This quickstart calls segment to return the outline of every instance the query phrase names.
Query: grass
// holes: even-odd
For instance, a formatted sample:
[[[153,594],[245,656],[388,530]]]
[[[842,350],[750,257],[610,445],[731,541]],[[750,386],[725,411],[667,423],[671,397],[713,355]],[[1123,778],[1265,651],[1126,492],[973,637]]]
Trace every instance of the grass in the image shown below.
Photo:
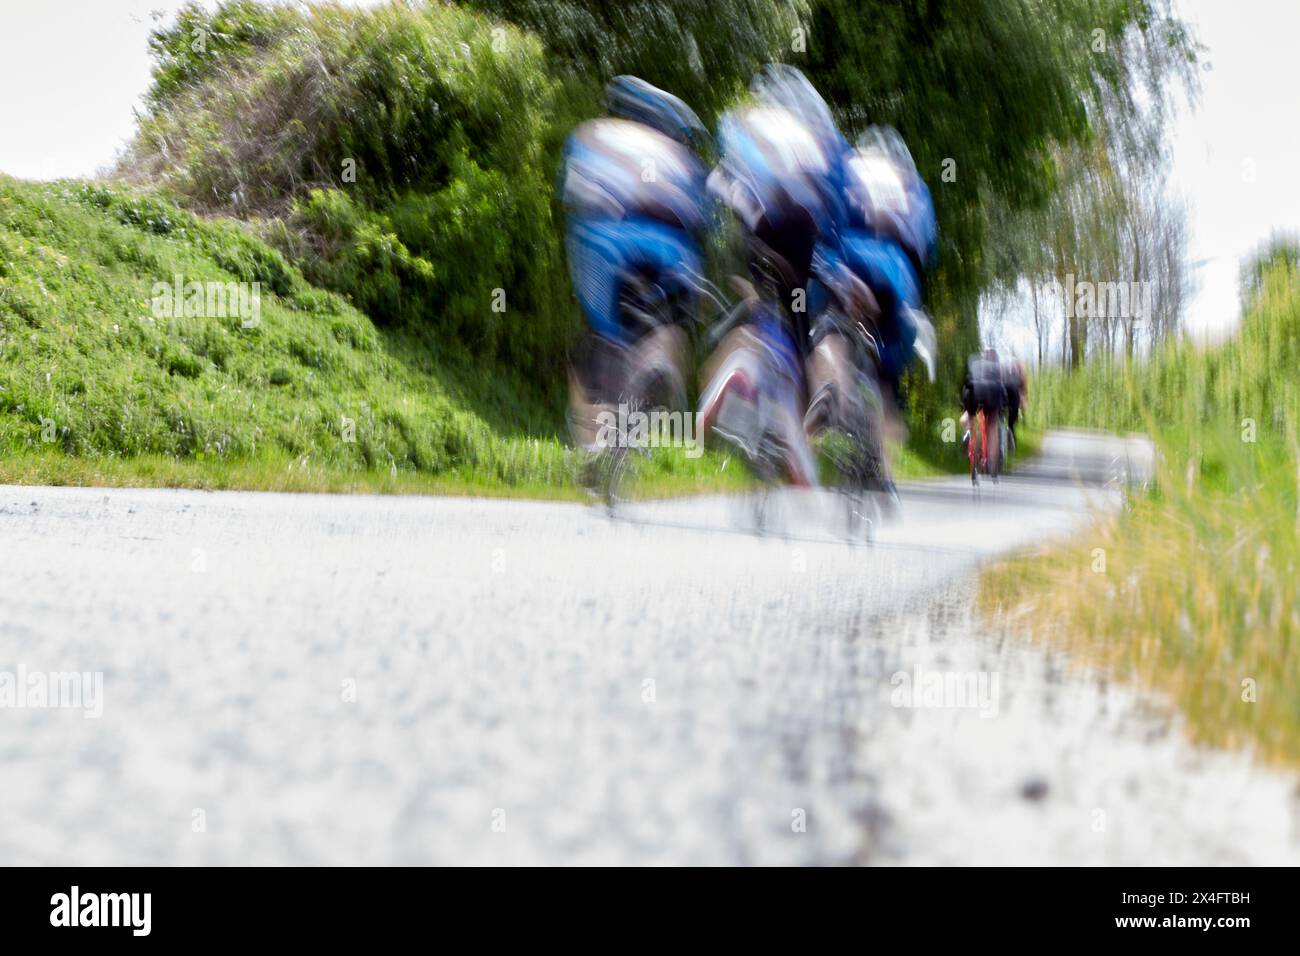
[[[1260,282],[1248,291],[1241,333],[1236,339],[1213,351],[1185,343],[1173,344],[1144,363],[1119,368],[1099,366],[1037,385],[1038,404],[1056,408],[1056,422],[1127,430],[1137,423],[1158,441],[1160,467],[1152,489],[1132,496],[1123,513],[1105,518],[1075,541],[1041,549],[988,569],[983,580],[984,609],[993,622],[1067,649],[1080,664],[1160,692],[1184,715],[1192,738],[1207,744],[1247,748],[1263,760],[1300,767],[1300,459],[1295,424],[1300,413],[1295,360],[1300,344],[1300,274],[1293,261],[1275,261],[1263,269]]]
[[[491,497],[523,497],[554,500],[580,500],[580,490],[571,483],[526,482],[510,486],[480,479],[412,472],[385,472],[375,469],[348,472],[307,461],[268,456],[254,460],[183,460],[160,455],[142,455],[127,459],[82,459],[55,451],[37,451],[0,459],[0,484],[137,488],[186,488],[213,491],[238,490],[303,493],[427,494]]]
[[[587,502],[589,496],[572,480],[546,481],[535,479],[508,485],[479,476],[370,469],[350,471],[281,456],[266,456],[250,460],[184,460],[161,455],[142,455],[130,458],[80,458],[55,450],[42,449],[0,458],[0,484],[132,488],[186,488],[212,491],[235,490],[301,493],[333,493],[408,494],[516,498]],[[749,486],[749,479],[734,461],[709,453],[697,463],[670,451],[660,451],[640,465],[629,489],[640,498],[668,498],[707,492],[739,491]]]
[[[83,183],[31,184],[0,177],[0,454],[7,458],[53,447],[87,462],[155,456],[182,462],[247,462],[303,459],[336,472],[434,473],[509,486],[557,482],[565,468],[560,397],[480,366],[451,347],[407,333],[382,331],[341,297],[313,287],[281,257],[234,222],[202,220],[158,199]],[[239,315],[176,314],[155,309],[155,282],[171,286],[178,275],[184,282],[260,284],[260,317],[254,328]]]

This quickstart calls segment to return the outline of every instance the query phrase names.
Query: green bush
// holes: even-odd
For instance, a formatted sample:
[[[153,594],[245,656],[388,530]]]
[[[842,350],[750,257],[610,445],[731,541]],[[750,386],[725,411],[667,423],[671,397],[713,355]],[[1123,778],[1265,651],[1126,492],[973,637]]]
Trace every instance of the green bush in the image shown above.
[[[333,5],[267,10],[248,0],[236,0],[210,14],[188,7],[172,26],[155,32],[151,44],[156,60],[150,108],[124,167],[125,174],[163,185],[200,210],[264,219],[263,234],[293,259],[313,282],[344,293],[380,324],[422,326],[430,340],[557,379],[574,320],[554,206],[556,90],[536,37],[455,6],[392,4],[363,12]],[[195,31],[206,31],[207,53],[192,50]]]
[[[569,475],[564,449],[547,421],[559,419],[524,382],[436,359],[421,338],[381,329],[337,295],[314,288],[282,256],[231,221],[203,219],[162,200],[84,183],[30,184],[0,177],[0,461],[14,462],[55,452],[83,462],[133,461],[154,456],[166,461],[264,465],[283,472],[286,461],[335,474],[447,475],[492,484],[563,483]],[[155,283],[170,285],[179,274],[186,282],[261,282],[260,322],[245,328],[240,317],[161,313],[152,301]],[[342,435],[346,420],[356,426],[352,441]],[[526,426],[539,440],[521,438],[516,429]]]

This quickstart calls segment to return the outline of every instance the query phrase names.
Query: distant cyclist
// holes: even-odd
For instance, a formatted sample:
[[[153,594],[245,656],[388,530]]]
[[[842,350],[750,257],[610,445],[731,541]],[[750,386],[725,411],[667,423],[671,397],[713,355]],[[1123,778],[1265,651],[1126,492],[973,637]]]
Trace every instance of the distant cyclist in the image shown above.
[[[1027,399],[1027,378],[1024,362],[1016,359],[1007,365],[1004,371],[1004,379],[1007,403],[1006,412],[1007,427],[1010,433],[1012,449],[1016,446],[1016,428]]]
[[[972,462],[972,480],[976,479],[976,471],[984,471],[996,479],[999,471],[1001,446],[1000,434],[1001,418],[1007,404],[1007,396],[1001,363],[995,350],[989,347],[985,352],[973,354],[968,361],[966,378],[962,388],[963,420],[967,427],[967,439]]]
[[[685,339],[679,324],[693,313],[702,270],[701,237],[707,222],[706,169],[694,150],[705,132],[696,115],[682,100],[636,77],[618,76],[606,86],[607,117],[583,123],[569,135],[565,150],[562,195],[568,213],[567,250],[573,284],[589,329],[580,346],[570,375],[571,423],[578,446],[597,451],[597,414],[628,398],[629,381],[647,382],[646,370],[654,371],[660,394],[670,403],[684,402]]]

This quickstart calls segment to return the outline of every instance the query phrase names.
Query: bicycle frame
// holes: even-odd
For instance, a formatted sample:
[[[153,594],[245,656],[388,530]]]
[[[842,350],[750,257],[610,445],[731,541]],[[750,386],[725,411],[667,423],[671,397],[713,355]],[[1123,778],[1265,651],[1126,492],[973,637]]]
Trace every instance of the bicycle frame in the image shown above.
[[[971,423],[971,437],[967,447],[973,482],[979,474],[990,475],[996,479],[1000,470],[1001,460],[1001,437],[997,437],[998,445],[991,465],[989,452],[990,444],[989,427],[991,418],[982,407],[977,409],[975,417]],[[1001,430],[1000,416],[992,415],[994,430]],[[978,457],[976,450],[977,438],[979,445]]]

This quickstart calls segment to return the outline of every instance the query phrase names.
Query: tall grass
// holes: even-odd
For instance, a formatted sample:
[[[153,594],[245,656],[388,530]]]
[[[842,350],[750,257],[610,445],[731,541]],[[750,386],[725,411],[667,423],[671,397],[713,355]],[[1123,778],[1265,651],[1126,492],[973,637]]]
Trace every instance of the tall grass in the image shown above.
[[[1039,415],[1055,423],[1151,431],[1161,453],[1156,486],[1074,542],[998,566],[987,573],[988,609],[1048,640],[1064,644],[1086,662],[1168,693],[1184,714],[1195,737],[1212,743],[1250,746],[1266,759],[1300,763],[1300,460],[1296,430],[1300,407],[1300,273],[1295,250],[1282,244],[1262,256],[1245,289],[1243,324],[1236,338],[1216,349],[1174,342],[1143,363],[1088,366],[1077,374],[1040,380],[1034,393]]]
[[[1236,337],[1219,346],[1199,346],[1184,340],[1168,341],[1146,360],[1129,362],[1095,361],[1070,374],[1054,368],[1042,372],[1034,383],[1035,413],[1049,422],[1120,430],[1169,429],[1195,440],[1195,426],[1202,423],[1252,423],[1264,439],[1286,442],[1293,432],[1300,385],[1300,322],[1296,309],[1300,247],[1287,240],[1276,240],[1260,253],[1245,275],[1242,325]]]
[[[416,335],[383,331],[340,297],[313,287],[288,261],[233,222],[203,220],[160,200],[87,184],[26,184],[0,177],[0,454],[19,455],[54,450],[85,459],[159,455],[178,460],[300,460],[342,471],[464,473],[507,484],[559,478],[566,466],[559,406],[504,373],[486,378],[452,348],[439,354]],[[152,304],[153,283],[171,284],[177,274],[187,281],[258,282],[262,289],[260,325],[247,329],[239,316],[159,316]]]

